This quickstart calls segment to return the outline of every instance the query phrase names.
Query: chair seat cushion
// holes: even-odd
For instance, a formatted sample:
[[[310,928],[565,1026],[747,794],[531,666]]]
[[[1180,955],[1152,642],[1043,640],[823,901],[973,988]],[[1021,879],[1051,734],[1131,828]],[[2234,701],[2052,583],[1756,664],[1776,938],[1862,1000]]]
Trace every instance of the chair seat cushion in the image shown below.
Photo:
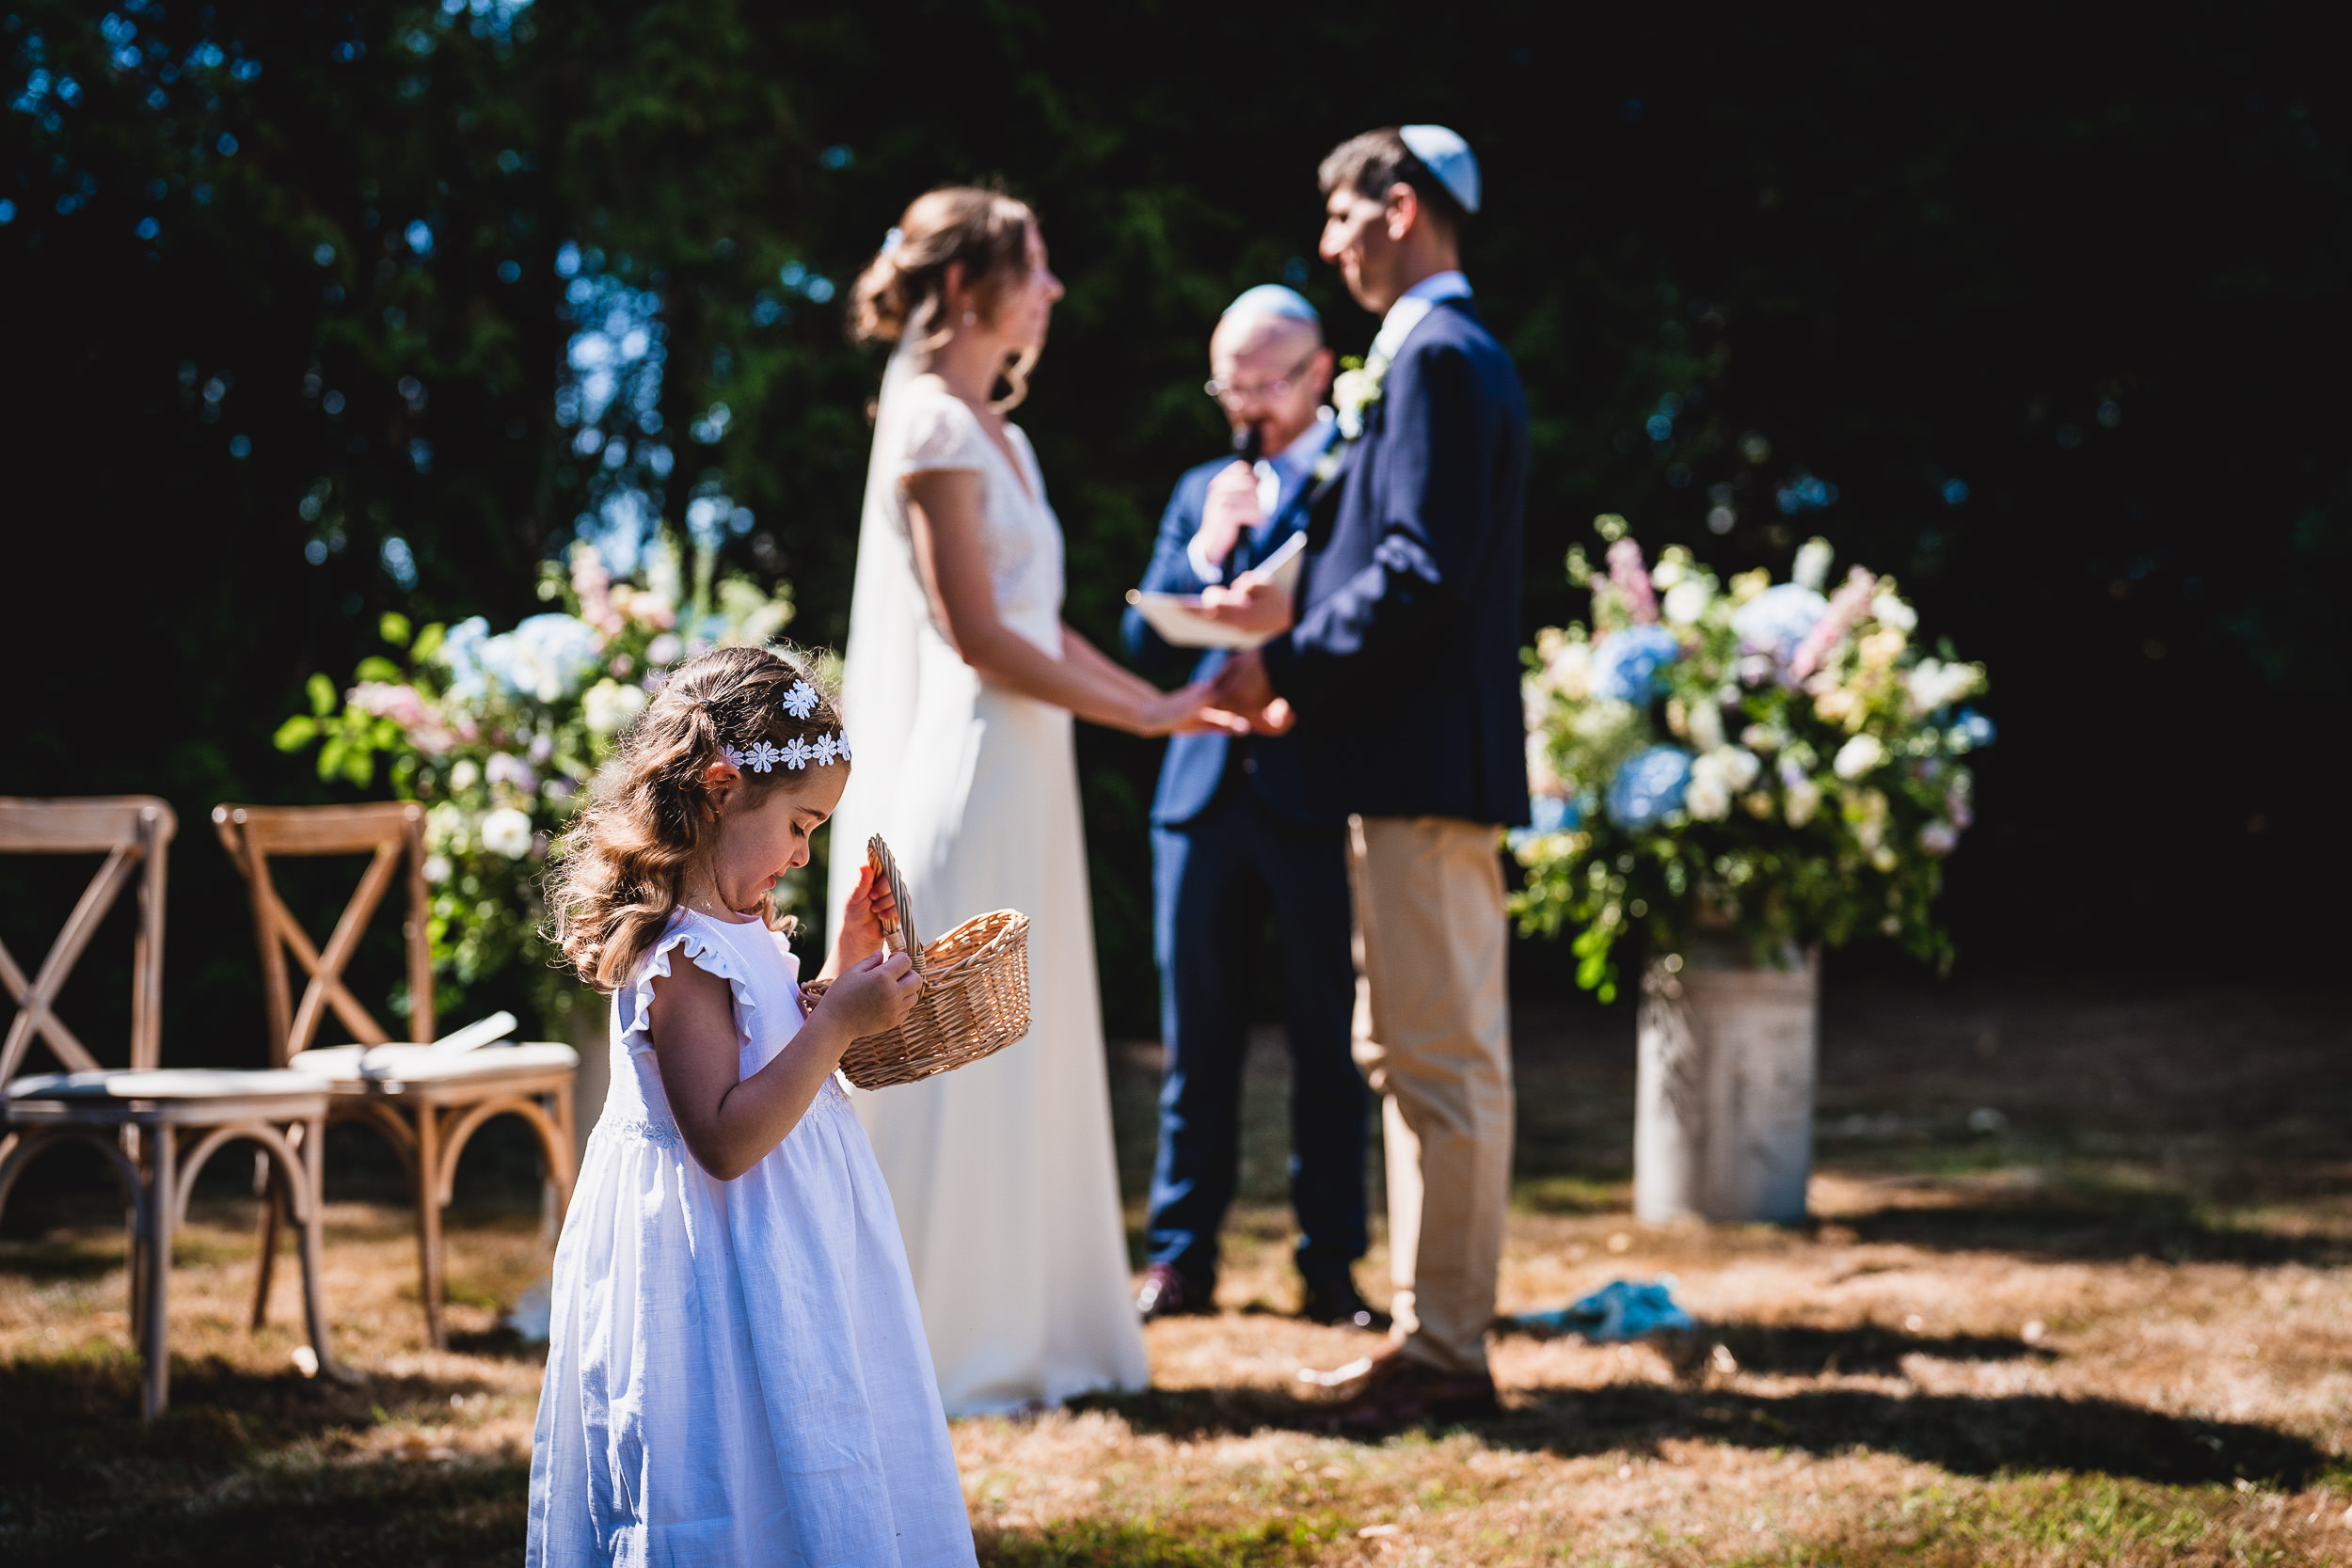
[[[571,1046],[553,1042],[507,1042],[467,1051],[449,1051],[423,1044],[394,1043],[372,1048],[353,1045],[318,1049],[297,1054],[289,1065],[299,1072],[320,1075],[339,1083],[443,1080],[522,1070],[572,1070],[578,1068],[579,1054]]]
[[[4,1087],[7,1100],[167,1100],[227,1099],[282,1094],[318,1094],[333,1086],[324,1075],[300,1070],[178,1069],[138,1070],[119,1069],[30,1075],[12,1080]]]

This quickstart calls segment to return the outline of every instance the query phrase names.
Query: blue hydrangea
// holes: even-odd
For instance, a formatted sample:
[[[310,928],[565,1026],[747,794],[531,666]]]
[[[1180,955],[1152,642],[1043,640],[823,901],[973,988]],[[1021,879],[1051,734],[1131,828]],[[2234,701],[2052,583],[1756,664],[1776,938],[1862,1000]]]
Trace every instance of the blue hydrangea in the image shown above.
[[[1753,651],[1772,654],[1778,662],[1786,664],[1801,641],[1827,610],[1827,600],[1816,590],[1792,581],[1771,587],[1735,610],[1730,624],[1743,645]]]
[[[1537,795],[1532,799],[1532,831],[1538,832],[1573,832],[1581,825],[1584,815],[1582,802],[1548,795]]]
[[[483,651],[489,639],[488,623],[485,617],[473,616],[452,626],[447,633],[439,657],[452,673],[448,696],[460,702],[477,702],[486,695],[490,677],[483,663]]]
[[[1609,786],[1605,803],[1608,816],[1622,829],[1638,830],[1651,826],[1664,816],[1681,809],[1690,778],[1692,759],[1689,752],[1677,747],[1654,746],[1633,755],[1620,766]]]
[[[552,612],[528,617],[512,631],[491,637],[485,618],[475,616],[450,628],[441,656],[451,673],[450,696],[462,702],[478,702],[492,694],[551,703],[574,694],[600,664],[596,631],[568,613]]]
[[[1655,625],[1635,625],[1610,634],[1594,649],[1591,690],[1598,697],[1644,705],[1667,690],[1666,668],[1679,657],[1680,647],[1673,634]]]

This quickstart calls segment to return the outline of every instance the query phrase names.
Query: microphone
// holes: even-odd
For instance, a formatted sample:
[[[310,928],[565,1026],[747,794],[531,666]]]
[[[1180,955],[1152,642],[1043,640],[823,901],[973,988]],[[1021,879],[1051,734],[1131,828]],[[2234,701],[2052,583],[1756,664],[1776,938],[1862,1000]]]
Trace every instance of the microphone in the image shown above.
[[[1258,423],[1252,422],[1242,427],[1234,432],[1232,444],[1234,456],[1243,463],[1253,465],[1263,457],[1263,433]]]

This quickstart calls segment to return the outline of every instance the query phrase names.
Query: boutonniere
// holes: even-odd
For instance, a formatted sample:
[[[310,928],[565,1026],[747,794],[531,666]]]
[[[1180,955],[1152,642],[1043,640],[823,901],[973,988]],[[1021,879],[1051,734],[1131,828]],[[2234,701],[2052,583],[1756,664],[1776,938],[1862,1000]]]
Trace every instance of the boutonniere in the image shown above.
[[[1381,398],[1388,363],[1384,356],[1366,361],[1349,357],[1342,359],[1343,369],[1333,384],[1333,400],[1341,436],[1349,442],[1361,437],[1366,414]]]
[[[1311,471],[1316,483],[1326,483],[1335,474],[1346,448],[1362,436],[1368,412],[1381,399],[1388,364],[1386,357],[1375,357],[1368,362],[1349,356],[1341,360],[1343,369],[1333,381],[1332,397],[1340,438],[1322,454]]]

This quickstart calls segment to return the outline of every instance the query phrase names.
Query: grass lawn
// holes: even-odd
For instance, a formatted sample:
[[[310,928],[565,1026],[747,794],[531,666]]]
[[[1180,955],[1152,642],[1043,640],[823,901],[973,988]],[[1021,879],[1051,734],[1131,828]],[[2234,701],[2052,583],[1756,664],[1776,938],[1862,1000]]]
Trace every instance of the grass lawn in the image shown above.
[[[2072,993],[1857,991],[1834,996],[1826,1025],[1810,1228],[1647,1231],[1629,1223],[1632,1040],[1626,1010],[1527,1010],[1518,1018],[1521,1140],[1502,1310],[1554,1307],[1611,1278],[1672,1273],[1704,1332],[1673,1344],[1616,1348],[1505,1335],[1494,1346],[1505,1409],[1495,1420],[1366,1443],[1329,1435],[1291,1394],[1295,1368],[1360,1354],[1367,1338],[1290,1320],[1281,1057],[1272,1038],[1252,1058],[1243,1186],[1216,1316],[1151,1328],[1155,1390],[1027,1418],[958,1422],[954,1436],[984,1562],[999,1564],[1817,1563],[2352,1563],[2352,1085],[2343,1069],[2352,1031],[2331,1001],[2211,991],[2136,1000]],[[470,1157],[451,1237],[453,1351],[421,1350],[411,1239],[370,1154],[342,1132],[331,1147],[327,1281],[340,1354],[365,1376],[351,1387],[304,1378],[292,1363],[300,1304],[287,1268],[262,1334],[241,1327],[252,1274],[252,1204],[226,1171],[199,1196],[173,1275],[173,1409],[151,1428],[136,1422],[118,1208],[96,1178],[27,1181],[0,1229],[0,1560],[13,1564],[518,1562],[538,1356],[496,1327],[497,1308],[545,1271],[549,1254],[514,1150]],[[1149,1162],[1152,1052],[1120,1048],[1115,1095],[1129,1193]],[[1359,1271],[1368,1295],[1387,1295],[1379,1251]]]

